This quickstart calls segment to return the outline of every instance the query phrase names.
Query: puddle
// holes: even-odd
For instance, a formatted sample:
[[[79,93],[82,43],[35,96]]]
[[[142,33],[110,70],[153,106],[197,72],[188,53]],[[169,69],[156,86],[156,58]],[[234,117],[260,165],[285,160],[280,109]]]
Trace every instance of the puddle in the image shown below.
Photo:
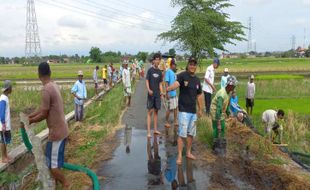
[[[178,189],[206,189],[207,185],[206,185],[208,177],[206,173],[199,168],[195,167],[194,161],[183,159],[183,167],[177,167],[176,164],[177,147],[165,137],[157,137],[147,140],[146,136],[147,134],[146,130],[127,127],[123,130],[119,132],[118,136],[121,140],[121,144],[115,151],[113,159],[104,163],[97,172],[98,177],[104,177],[106,180],[100,181],[102,189],[131,189],[135,190],[144,189],[171,189],[171,182],[174,178],[179,183],[188,185]],[[181,181],[183,176],[184,182]]]

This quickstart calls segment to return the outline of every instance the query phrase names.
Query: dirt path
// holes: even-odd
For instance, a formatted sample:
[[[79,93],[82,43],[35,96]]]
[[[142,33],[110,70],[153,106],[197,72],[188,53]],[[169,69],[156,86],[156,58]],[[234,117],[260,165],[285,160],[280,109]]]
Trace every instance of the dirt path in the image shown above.
[[[103,189],[171,189],[171,183],[165,177],[166,169],[174,168],[172,172],[179,184],[185,183],[184,189],[216,189],[220,188],[231,189],[255,189],[254,186],[241,178],[232,171],[232,163],[223,161],[219,163],[218,159],[211,154],[206,157],[211,160],[206,162],[204,156],[199,156],[198,160],[193,162],[184,158],[182,167],[176,168],[175,161],[177,153],[177,148],[174,142],[175,134],[173,129],[166,130],[164,127],[164,110],[161,110],[159,116],[159,125],[160,129],[164,135],[160,137],[153,137],[149,142],[146,137],[146,98],[145,81],[142,80],[137,83],[136,90],[133,100],[132,106],[126,112],[122,120],[127,127],[119,132],[117,136],[121,141],[120,146],[116,149],[112,160],[103,163],[99,168],[97,173],[100,179],[105,179],[100,182]],[[157,149],[160,159],[154,160],[158,164],[152,165],[149,160],[153,160],[148,155],[155,156]],[[196,143],[194,147],[196,155],[201,155],[201,144]],[[129,146],[130,152],[128,150],[127,145]],[[156,172],[156,169],[162,171]],[[156,175],[149,173],[158,173]],[[185,179],[183,183],[182,177]]]

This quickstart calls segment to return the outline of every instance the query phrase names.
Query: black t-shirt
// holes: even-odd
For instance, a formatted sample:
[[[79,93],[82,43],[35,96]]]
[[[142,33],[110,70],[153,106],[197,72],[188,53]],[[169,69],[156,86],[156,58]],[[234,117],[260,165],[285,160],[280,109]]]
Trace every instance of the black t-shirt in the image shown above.
[[[186,71],[181,73],[177,76],[177,81],[179,82],[180,86],[179,100],[178,104],[180,113],[181,112],[192,113],[196,113],[196,105],[197,95],[201,94],[202,92],[201,82],[200,82],[199,78],[195,76],[191,76],[189,72]]]
[[[162,81],[162,72],[158,69],[154,69],[156,68],[152,67],[148,70],[146,78],[149,82],[149,86],[150,90],[154,91],[153,92],[153,96],[158,97],[160,96],[160,84]]]

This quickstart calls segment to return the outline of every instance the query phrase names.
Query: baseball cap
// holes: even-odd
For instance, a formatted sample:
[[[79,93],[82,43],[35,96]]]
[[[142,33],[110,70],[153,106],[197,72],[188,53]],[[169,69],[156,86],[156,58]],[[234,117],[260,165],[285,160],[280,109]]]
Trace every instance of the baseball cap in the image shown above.
[[[81,71],[78,71],[78,76],[83,76],[83,71],[79,70]]]
[[[217,58],[216,57],[213,61],[213,63],[218,64],[216,65],[220,65],[220,60]]]
[[[224,72],[229,72],[229,70],[230,69],[226,68],[225,67]]]
[[[10,80],[5,80],[3,84],[2,91],[3,92],[4,92],[13,86],[12,85],[12,84]]]
[[[237,86],[238,82],[236,77],[235,76],[232,76],[228,77],[227,81],[226,86],[230,85],[235,86]]]
[[[252,76],[251,74],[250,79],[254,79],[255,78],[253,74]]]

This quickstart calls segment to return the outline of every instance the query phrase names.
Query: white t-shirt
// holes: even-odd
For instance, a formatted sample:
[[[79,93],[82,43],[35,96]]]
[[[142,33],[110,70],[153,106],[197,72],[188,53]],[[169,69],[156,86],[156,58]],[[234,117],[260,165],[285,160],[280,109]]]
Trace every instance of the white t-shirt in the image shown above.
[[[96,68],[93,72],[93,79],[95,83],[98,83],[98,78],[97,71]]]
[[[215,70],[213,66],[214,65],[210,65],[207,69],[205,75],[204,79],[205,79],[203,83],[203,88],[201,89],[205,92],[207,92],[213,94],[213,90],[211,86],[206,83],[205,80],[207,80],[212,84],[214,84]]]
[[[276,122],[277,118],[277,112],[274,110],[265,110],[267,111],[263,112],[262,119],[264,122],[270,125],[272,125]]]
[[[2,117],[4,116],[6,127],[7,132],[9,130],[11,130],[11,125],[10,110],[9,100],[7,96],[3,94],[0,97],[0,101],[1,103],[2,101],[1,106],[2,104],[6,106],[5,107],[4,115],[0,116]],[[2,123],[0,120],[0,131],[2,131]]]
[[[254,99],[255,93],[255,86],[254,82],[252,83],[248,82],[247,86],[246,97],[246,98],[250,99]]]
[[[122,79],[123,83],[126,88],[131,87],[131,83],[130,72],[128,69],[123,69],[122,74]]]

